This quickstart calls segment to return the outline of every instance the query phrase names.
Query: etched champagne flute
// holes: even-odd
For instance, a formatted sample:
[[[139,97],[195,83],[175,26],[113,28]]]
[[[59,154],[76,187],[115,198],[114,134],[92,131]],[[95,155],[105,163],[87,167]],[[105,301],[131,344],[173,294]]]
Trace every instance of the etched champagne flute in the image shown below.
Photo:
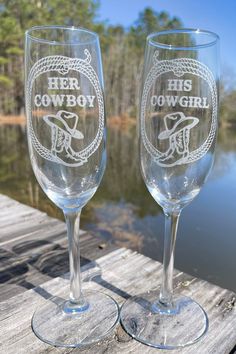
[[[54,26],[34,27],[26,32],[25,40],[25,91],[27,122],[27,133],[30,158],[35,175],[44,192],[64,212],[67,227],[69,250],[70,276],[70,294],[67,300],[67,293],[61,289],[60,296],[51,298],[33,314],[32,327],[36,335],[44,341],[52,345],[68,347],[79,347],[93,343],[108,335],[117,323],[119,316],[118,305],[111,297],[102,292],[82,291],[81,286],[79,242],[79,224],[81,210],[95,193],[101,181],[106,166],[106,134],[102,66],[99,41],[97,34],[81,28]]]
[[[123,306],[121,312],[121,321],[128,333],[138,340],[151,346],[166,349],[172,349],[189,345],[197,341],[206,333],[208,326],[208,319],[206,313],[200,305],[189,297],[178,294],[173,295],[173,279],[174,251],[179,217],[182,209],[196,197],[210,172],[213,163],[218,123],[218,89],[219,85],[218,46],[219,39],[217,35],[208,31],[185,29],[165,31],[151,34],[147,38],[145,54],[140,111],[140,158],[142,175],[148,189],[155,200],[163,209],[165,217],[165,233],[163,267],[163,277],[159,297],[157,291],[151,291],[129,299]]]

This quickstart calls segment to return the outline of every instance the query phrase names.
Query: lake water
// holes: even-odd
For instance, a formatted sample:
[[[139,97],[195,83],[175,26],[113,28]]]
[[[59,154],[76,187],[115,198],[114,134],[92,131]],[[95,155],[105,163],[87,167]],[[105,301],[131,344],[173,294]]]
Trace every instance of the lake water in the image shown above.
[[[221,129],[219,135],[217,151],[214,168],[206,184],[192,203],[183,210],[180,220],[176,248],[175,267],[179,269],[222,286],[236,291],[236,131]],[[124,125],[115,124],[109,127],[108,146],[108,160],[106,172],[101,185],[93,198],[83,210],[81,224],[82,228],[98,235],[102,238],[119,245],[129,247],[155,259],[161,261],[163,252],[164,218],[160,208],[151,197],[142,180],[139,169],[137,141],[135,124]],[[62,213],[48,199],[41,190],[33,175],[29,160],[26,142],[25,129],[24,125],[0,125],[0,192],[46,212],[50,215],[62,219]]]

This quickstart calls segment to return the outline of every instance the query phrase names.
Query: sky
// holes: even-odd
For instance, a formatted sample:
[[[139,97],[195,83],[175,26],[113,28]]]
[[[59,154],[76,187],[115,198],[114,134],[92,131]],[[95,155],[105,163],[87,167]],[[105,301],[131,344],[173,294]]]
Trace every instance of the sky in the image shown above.
[[[127,28],[138,18],[138,14],[146,7],[152,7],[156,12],[166,11],[172,16],[176,16],[182,21],[185,28],[198,28],[212,31],[217,33],[220,37],[221,71],[226,80],[232,81],[232,85],[236,86],[236,0],[100,0],[99,20],[105,20],[112,25],[121,24]]]

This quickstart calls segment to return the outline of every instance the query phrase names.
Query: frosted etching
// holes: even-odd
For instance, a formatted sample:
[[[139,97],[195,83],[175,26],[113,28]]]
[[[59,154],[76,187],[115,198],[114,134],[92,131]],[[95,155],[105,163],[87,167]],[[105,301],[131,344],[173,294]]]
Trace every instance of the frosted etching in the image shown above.
[[[62,153],[64,149],[66,153],[66,157],[71,159],[77,161],[77,162],[81,160],[79,154],[73,150],[72,145],[72,138],[80,140],[84,138],[83,134],[77,128],[78,119],[78,115],[70,112],[64,111],[60,111],[55,115],[47,115],[43,117],[44,121],[50,126],[51,130],[51,154],[57,157],[59,153]],[[72,121],[72,128],[69,127],[68,121]]]
[[[177,112],[175,113],[169,114],[164,117],[165,130],[160,133],[158,137],[159,140],[163,140],[168,139],[169,141],[169,147],[167,151],[163,153],[160,153],[160,157],[158,161],[159,163],[163,163],[167,164],[171,166],[177,163],[185,163],[188,159],[190,153],[189,150],[189,143],[190,131],[194,126],[198,124],[199,119],[195,117],[187,117],[181,112]],[[169,130],[169,121],[174,121],[173,127]]]
[[[29,74],[26,86],[26,107],[28,123],[28,134],[30,135],[33,147],[40,156],[47,160],[73,167],[81,165],[87,162],[89,157],[97,150],[103,138],[104,128],[104,105],[103,94],[98,77],[91,64],[91,56],[88,50],[85,49],[85,59],[71,58],[63,56],[48,56],[37,61],[32,68]],[[73,109],[76,105],[80,107],[93,107],[95,98],[96,97],[98,104],[98,130],[95,137],[92,142],[81,151],[74,151],[72,147],[72,139],[84,139],[84,134],[77,129],[78,115],[69,111],[60,110],[55,114],[50,114],[44,115],[43,120],[51,131],[51,149],[49,149],[40,142],[34,131],[32,120],[32,101],[35,107],[47,107],[51,105],[55,107],[60,107],[65,106]],[[86,77],[95,90],[96,96],[88,95],[82,95],[75,96],[71,94],[52,95],[46,94],[43,95],[37,94],[32,98],[32,89],[35,81],[41,74],[52,72],[54,77],[48,78],[49,89],[69,89],[79,90],[79,86],[78,79],[64,76],[59,78],[55,76],[55,72],[65,76],[70,71],[80,73]],[[72,121],[72,126],[67,123]],[[62,155],[64,151],[65,161]]]
[[[157,163],[162,166],[169,167],[176,165],[191,163],[203,157],[210,148],[216,135],[217,125],[217,113],[218,107],[216,83],[213,75],[207,66],[196,60],[187,58],[183,58],[170,60],[158,60],[158,52],[154,52],[153,65],[147,75],[143,90],[141,104],[141,137],[145,147],[148,152]],[[147,109],[149,94],[153,85],[160,76],[166,73],[173,73],[177,79],[167,80],[167,86],[177,91],[190,91],[192,87],[192,80],[184,80],[180,78],[185,74],[191,74],[205,80],[208,86],[211,97],[212,112],[211,115],[211,124],[208,136],[202,144],[193,151],[189,151],[189,143],[190,133],[192,129],[196,129],[199,122],[199,117],[186,116],[183,112],[170,112],[163,117],[165,128],[156,138],[160,140],[169,139],[169,148],[164,152],[159,150],[152,144],[147,135],[145,127],[145,120]],[[190,109],[194,108],[209,109],[209,103],[206,97],[185,96],[159,95],[161,96],[153,95],[150,102],[151,106],[156,106],[161,107],[164,105],[169,108],[178,106],[181,108],[189,107]]]

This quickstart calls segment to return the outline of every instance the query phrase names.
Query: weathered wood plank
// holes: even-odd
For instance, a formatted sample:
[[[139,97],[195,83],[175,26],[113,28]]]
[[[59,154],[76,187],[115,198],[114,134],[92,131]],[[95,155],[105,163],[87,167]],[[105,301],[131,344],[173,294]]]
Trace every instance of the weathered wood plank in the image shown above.
[[[0,297],[0,301],[32,288],[52,278],[68,272],[68,254],[66,230],[65,223],[47,216],[47,214],[22,204],[3,195],[0,195]],[[107,253],[116,247],[114,245],[110,245],[99,238],[81,231],[81,247],[82,265]],[[102,242],[105,247],[101,248],[99,247]]]
[[[152,289],[155,283],[157,289],[160,281],[161,267],[159,263],[132,251],[120,249],[110,253],[90,264],[86,264],[83,268],[84,287],[105,291],[112,296],[121,304],[127,297]],[[236,295],[202,280],[195,279],[191,281],[189,276],[176,272],[175,283],[184,295],[193,297],[204,307],[208,314],[210,323],[209,331],[205,337],[195,345],[179,350],[174,350],[175,354],[194,354],[198,353],[205,354],[228,354],[236,342],[236,316],[234,304]],[[0,304],[0,351],[8,354],[16,353],[17,348],[21,348],[19,353],[56,353],[58,349],[54,349],[38,340],[31,331],[30,320],[35,308],[41,305],[45,299],[50,294],[62,296],[68,291],[68,278],[56,278],[42,285],[38,288],[27,291]],[[89,348],[79,351],[91,353],[137,353],[144,354],[157,352],[157,350],[137,342],[129,337],[119,326],[110,338]],[[78,352],[77,350],[67,349],[60,349],[60,353]]]
[[[158,351],[135,341],[125,333],[120,325],[111,337],[88,348],[82,349],[60,349],[49,346],[37,339],[32,332],[30,324],[32,315],[36,307],[41,305],[49,295],[60,296],[68,292],[68,277],[62,276],[68,269],[67,242],[65,224],[60,221],[50,218],[46,214],[19,203],[5,196],[0,195],[0,300],[7,299],[0,303],[0,352],[6,354],[17,353],[74,353],[79,352],[94,353],[136,353],[144,354]],[[109,244],[102,249],[98,246],[105,241],[84,232],[81,238],[83,281],[84,287],[102,290],[114,297],[121,305],[130,295],[137,295],[148,290],[159,287],[161,278],[162,268],[159,263],[141,255],[124,249],[120,249],[110,252],[115,247]],[[176,290],[195,299],[204,307],[208,314],[210,322],[208,334],[197,344],[180,350],[175,350],[174,354],[226,354],[235,352],[234,347],[236,340],[235,294],[204,281],[194,278],[181,272],[175,271],[174,285]],[[60,278],[51,279],[56,276]]]

